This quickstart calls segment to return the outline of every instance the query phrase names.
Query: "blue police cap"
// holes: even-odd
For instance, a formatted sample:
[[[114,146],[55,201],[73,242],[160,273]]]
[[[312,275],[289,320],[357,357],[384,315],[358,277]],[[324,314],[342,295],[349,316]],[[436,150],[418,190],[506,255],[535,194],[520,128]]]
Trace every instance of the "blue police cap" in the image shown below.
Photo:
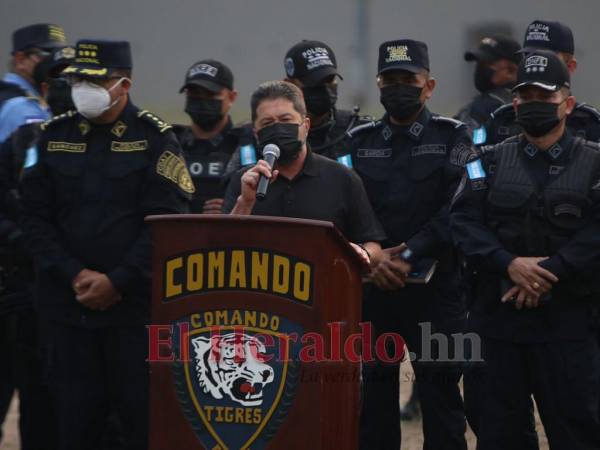
[[[132,59],[130,46],[129,42],[125,41],[91,40],[86,39],[77,42],[74,62],[63,71],[63,75],[75,75],[83,77],[98,78],[109,78],[114,70],[132,70]]]

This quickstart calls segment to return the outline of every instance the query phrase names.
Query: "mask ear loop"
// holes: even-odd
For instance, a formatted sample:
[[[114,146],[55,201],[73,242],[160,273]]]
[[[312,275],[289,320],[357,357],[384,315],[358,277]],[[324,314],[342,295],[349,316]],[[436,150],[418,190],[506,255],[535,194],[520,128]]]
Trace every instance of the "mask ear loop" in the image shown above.
[[[108,91],[110,96],[110,92],[119,85],[125,80],[129,80],[131,83],[131,80],[127,77],[121,77],[111,88],[107,89],[107,93]],[[105,111],[111,108],[119,102],[120,98],[121,97],[117,97],[105,110]]]

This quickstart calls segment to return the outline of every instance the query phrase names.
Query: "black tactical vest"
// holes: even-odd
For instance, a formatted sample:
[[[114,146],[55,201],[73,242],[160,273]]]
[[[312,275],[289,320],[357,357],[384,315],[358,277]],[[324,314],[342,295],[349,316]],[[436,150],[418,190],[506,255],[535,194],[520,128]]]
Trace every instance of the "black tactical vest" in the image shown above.
[[[594,176],[600,163],[600,154],[598,150],[580,139],[575,139],[568,164],[560,173],[544,186],[537,186],[527,170],[517,143],[505,144],[497,154],[497,166],[488,198],[488,222],[506,249],[521,256],[547,256],[553,254],[581,228],[589,222],[591,200],[589,195]]]

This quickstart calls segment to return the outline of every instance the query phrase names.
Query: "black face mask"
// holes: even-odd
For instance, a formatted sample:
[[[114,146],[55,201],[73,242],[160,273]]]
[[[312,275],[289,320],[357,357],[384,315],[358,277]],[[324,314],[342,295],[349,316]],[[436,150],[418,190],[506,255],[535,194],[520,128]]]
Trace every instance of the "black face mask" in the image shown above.
[[[304,87],[303,90],[304,97],[307,110],[311,115],[318,117],[323,115],[330,111],[336,104],[338,95],[337,92],[337,84],[333,84],[331,85],[323,85],[311,87]]]
[[[224,117],[222,110],[222,100],[216,99],[196,99],[198,98],[187,97],[185,111],[196,125],[205,131],[212,131]]]
[[[484,93],[488,92],[494,89],[495,87],[492,81],[495,71],[490,67],[477,62],[474,74],[474,83],[476,88],[479,92]]]
[[[521,126],[526,133],[534,137],[540,137],[545,135],[558,126],[561,120],[558,116],[558,108],[559,104],[543,102],[534,102],[520,103],[517,107],[516,119],[515,122]]]
[[[422,105],[420,98],[423,88],[402,84],[383,86],[380,91],[380,101],[389,115],[398,120],[405,120],[410,118],[416,114],[421,109]]]
[[[48,87],[48,91],[46,96],[46,100],[54,116],[55,115],[59,115],[71,110],[75,109],[71,95],[71,87],[67,81],[67,80],[60,78],[50,79],[47,81]]]
[[[294,123],[276,123],[261,129],[257,132],[259,144],[261,149],[268,144],[274,144],[278,146],[280,150],[280,156],[278,161],[281,165],[285,165],[297,159],[302,147],[303,142],[298,139],[299,124]]]

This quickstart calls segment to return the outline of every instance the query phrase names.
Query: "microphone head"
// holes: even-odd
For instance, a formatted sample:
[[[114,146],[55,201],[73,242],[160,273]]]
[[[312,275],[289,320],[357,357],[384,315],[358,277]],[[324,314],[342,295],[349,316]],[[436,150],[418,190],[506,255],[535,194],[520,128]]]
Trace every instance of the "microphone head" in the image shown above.
[[[264,147],[263,152],[263,158],[265,158],[268,154],[272,155],[277,159],[279,158],[280,154],[280,150],[278,146],[274,144],[268,144]]]

